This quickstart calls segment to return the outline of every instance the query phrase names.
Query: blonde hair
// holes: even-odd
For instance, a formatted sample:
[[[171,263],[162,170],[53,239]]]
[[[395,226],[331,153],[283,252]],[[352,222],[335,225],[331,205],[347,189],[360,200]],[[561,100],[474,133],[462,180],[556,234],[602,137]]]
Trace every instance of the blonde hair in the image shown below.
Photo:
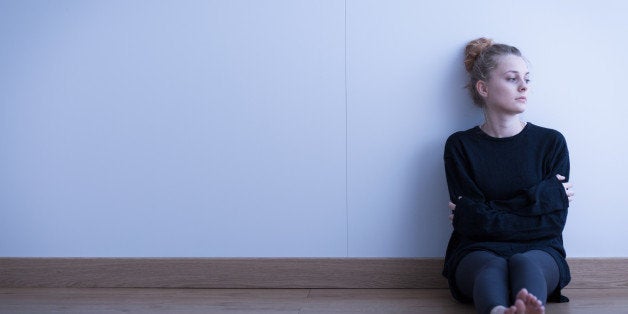
[[[471,41],[465,46],[465,55],[464,64],[470,80],[466,86],[474,103],[480,107],[484,107],[484,100],[477,90],[476,85],[479,80],[488,81],[491,70],[497,67],[499,57],[510,55],[522,57],[521,52],[516,47],[503,44],[496,44],[490,39],[482,37]]]

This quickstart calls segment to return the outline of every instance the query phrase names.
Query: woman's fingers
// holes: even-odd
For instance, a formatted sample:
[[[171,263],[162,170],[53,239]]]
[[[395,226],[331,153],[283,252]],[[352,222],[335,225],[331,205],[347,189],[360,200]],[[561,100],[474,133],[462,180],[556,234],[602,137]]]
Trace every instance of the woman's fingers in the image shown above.
[[[573,190],[572,191],[573,185],[573,184],[569,182],[565,182],[563,183],[562,183],[569,201],[570,203],[573,199],[575,194]],[[567,178],[559,174],[557,174],[556,177],[557,177],[559,181],[563,181]]]
[[[566,194],[568,198],[569,203],[570,202],[573,200],[575,193],[573,190],[573,184],[568,182],[567,183],[563,183],[563,186],[565,189]]]
[[[449,220],[453,222],[454,217],[454,213],[456,206],[455,204],[450,201],[449,200],[448,207],[451,213],[450,214],[448,218],[449,218]]]
[[[454,211],[456,207],[456,205],[450,201],[448,204],[448,208],[452,211]]]
[[[569,203],[570,202],[574,199],[575,193],[571,188],[567,189],[566,187],[566,194],[568,198]]]

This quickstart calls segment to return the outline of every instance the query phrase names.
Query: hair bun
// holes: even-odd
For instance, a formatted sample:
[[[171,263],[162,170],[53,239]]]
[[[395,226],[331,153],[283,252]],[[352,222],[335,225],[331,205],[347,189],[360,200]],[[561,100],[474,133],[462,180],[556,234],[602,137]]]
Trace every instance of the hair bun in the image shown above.
[[[465,49],[465,58],[464,62],[467,72],[471,72],[473,68],[475,61],[479,55],[493,44],[493,40],[483,37],[470,41],[466,46]]]

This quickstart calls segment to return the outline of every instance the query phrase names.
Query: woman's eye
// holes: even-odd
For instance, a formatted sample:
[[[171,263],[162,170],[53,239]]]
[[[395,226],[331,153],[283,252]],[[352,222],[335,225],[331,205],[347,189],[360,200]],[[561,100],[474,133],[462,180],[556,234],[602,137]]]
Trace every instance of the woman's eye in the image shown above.
[[[526,84],[530,83],[532,81],[529,79],[525,79]]]
[[[508,78],[506,79],[510,82],[514,82],[518,79],[514,78]]]

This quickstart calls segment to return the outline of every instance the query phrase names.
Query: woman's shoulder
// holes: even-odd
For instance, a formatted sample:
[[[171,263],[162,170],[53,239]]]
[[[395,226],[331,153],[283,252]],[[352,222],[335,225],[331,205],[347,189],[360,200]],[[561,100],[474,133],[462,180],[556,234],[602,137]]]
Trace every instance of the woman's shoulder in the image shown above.
[[[459,131],[455,132],[448,137],[445,143],[445,155],[453,154],[457,154],[464,150],[464,147],[478,140],[478,132],[482,133],[481,132],[480,127],[476,126],[467,130]]]
[[[565,142],[565,138],[563,134],[558,130],[542,126],[536,125],[528,121],[527,126],[533,136],[550,140],[562,142]]]
[[[448,137],[447,142],[447,143],[452,142],[466,141],[476,136],[482,132],[480,128],[477,126],[475,126],[469,129],[455,132]]]

